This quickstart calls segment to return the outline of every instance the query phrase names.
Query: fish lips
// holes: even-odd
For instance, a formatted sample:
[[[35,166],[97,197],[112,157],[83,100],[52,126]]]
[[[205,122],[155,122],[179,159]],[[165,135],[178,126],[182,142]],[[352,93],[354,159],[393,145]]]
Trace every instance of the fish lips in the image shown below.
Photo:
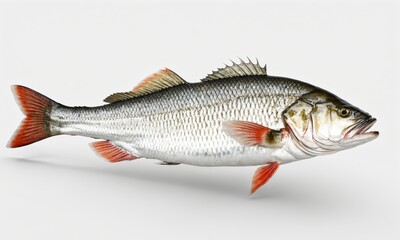
[[[347,131],[342,141],[343,143],[348,144],[359,144],[371,141],[375,139],[379,136],[379,132],[378,131],[374,131],[366,132],[377,122],[376,118],[368,118],[370,119],[363,120]]]

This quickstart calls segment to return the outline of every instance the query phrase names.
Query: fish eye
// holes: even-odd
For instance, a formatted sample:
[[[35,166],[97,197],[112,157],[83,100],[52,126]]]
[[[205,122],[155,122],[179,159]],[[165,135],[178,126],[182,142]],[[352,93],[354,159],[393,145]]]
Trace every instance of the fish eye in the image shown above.
[[[350,116],[351,112],[350,110],[344,107],[343,107],[339,109],[338,110],[338,115],[341,117],[345,118]]]

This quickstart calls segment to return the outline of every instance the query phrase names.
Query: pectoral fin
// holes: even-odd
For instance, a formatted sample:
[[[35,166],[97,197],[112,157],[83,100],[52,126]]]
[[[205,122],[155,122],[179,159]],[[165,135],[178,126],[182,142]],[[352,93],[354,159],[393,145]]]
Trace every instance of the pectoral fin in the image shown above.
[[[277,162],[272,162],[265,166],[259,167],[254,174],[251,189],[251,194],[255,192],[256,191],[268,181],[274,174],[278,168],[279,167],[279,163]]]
[[[226,121],[222,123],[222,128],[226,134],[234,139],[241,144],[247,146],[254,146],[258,145],[271,148],[277,148],[282,146],[284,140],[287,135],[286,129],[274,130],[256,123],[245,121]]]

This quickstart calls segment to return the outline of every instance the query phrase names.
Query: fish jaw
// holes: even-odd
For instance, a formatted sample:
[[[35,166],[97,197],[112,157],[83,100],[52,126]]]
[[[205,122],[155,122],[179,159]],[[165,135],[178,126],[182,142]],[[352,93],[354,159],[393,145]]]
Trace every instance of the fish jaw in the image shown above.
[[[377,131],[367,131],[378,121],[374,118],[370,118],[366,120],[363,120],[358,123],[353,127],[346,132],[344,138],[340,141],[340,145],[343,146],[347,146],[351,147],[369,142],[375,139],[379,136],[379,132]]]

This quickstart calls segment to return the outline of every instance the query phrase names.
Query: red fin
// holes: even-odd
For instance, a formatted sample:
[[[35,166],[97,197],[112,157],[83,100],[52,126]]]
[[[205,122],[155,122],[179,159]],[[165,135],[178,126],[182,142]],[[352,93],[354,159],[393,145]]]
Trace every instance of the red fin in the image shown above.
[[[265,166],[259,167],[254,174],[251,189],[251,194],[255,192],[256,191],[268,181],[274,174],[278,168],[279,167],[279,163],[277,162],[272,162]]]
[[[258,145],[262,144],[264,140],[266,135],[272,130],[256,123],[245,121],[224,121],[223,124],[223,129],[226,133],[228,135],[233,138],[241,144],[247,146],[251,146]]]
[[[161,90],[167,88],[186,83],[181,77],[171,70],[167,68],[165,68],[149,76],[140,82],[132,91],[141,94],[145,94]]]
[[[169,69],[166,68],[158,72],[153,74],[145,79],[136,86],[132,91],[128,92],[116,93],[109,96],[103,101],[110,103],[130,99],[136,97],[141,96],[159,91],[165,89],[187,83],[181,77]]]
[[[139,157],[133,155],[127,152],[123,149],[115,145],[109,141],[98,141],[100,142],[95,142],[91,144],[95,151],[101,156],[109,161],[113,163],[126,160],[133,160],[139,158]]]
[[[16,99],[21,109],[26,116],[10,140],[7,147],[14,148],[24,146],[41,140],[51,136],[48,124],[48,116],[47,114],[50,108],[53,101],[41,94],[33,90],[23,86],[15,85],[17,86],[12,86],[12,90]]]

